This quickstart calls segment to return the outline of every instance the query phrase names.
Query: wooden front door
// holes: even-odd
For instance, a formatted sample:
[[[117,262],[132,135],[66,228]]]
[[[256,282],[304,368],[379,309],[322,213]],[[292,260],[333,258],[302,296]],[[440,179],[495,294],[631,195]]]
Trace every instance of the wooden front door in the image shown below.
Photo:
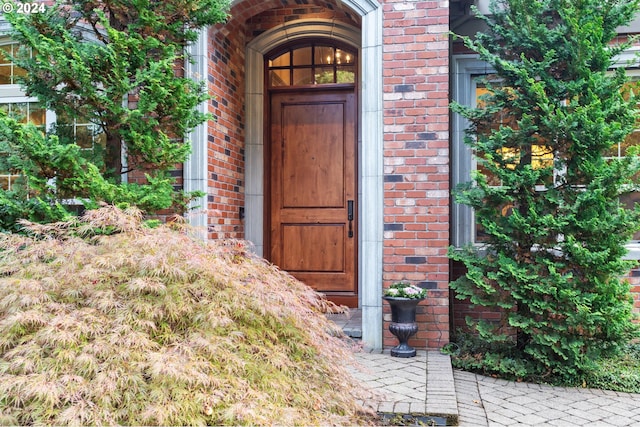
[[[357,307],[357,267],[356,112],[355,92],[351,89],[298,92],[272,92],[270,98],[270,183],[269,200],[270,210],[269,255],[272,262],[339,304]]]

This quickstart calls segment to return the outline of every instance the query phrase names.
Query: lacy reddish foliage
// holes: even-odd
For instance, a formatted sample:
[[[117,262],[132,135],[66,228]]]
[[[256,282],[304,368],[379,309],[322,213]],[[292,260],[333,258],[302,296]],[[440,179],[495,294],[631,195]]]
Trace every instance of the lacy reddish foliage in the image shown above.
[[[26,224],[30,236],[5,234],[0,236],[0,420],[4,424],[92,425],[107,424],[137,425],[302,424],[352,424],[366,420],[357,401],[363,397],[360,387],[344,367],[352,360],[351,350],[341,331],[322,314],[337,308],[291,276],[247,252],[245,241],[203,243],[190,237],[188,227],[179,225],[144,228],[137,210],[124,213],[113,206],[89,212],[79,221],[42,225]]]

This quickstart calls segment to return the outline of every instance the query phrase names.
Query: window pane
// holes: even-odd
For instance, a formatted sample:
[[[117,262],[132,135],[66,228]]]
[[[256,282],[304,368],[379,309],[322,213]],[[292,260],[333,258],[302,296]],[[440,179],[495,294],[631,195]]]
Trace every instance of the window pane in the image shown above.
[[[14,117],[18,118],[21,122],[26,123],[28,119],[28,104],[26,103],[17,103],[12,105],[12,113]]]
[[[293,66],[304,65],[312,65],[312,50],[311,46],[300,48],[293,51]]]
[[[315,65],[329,65],[335,63],[334,54],[334,48],[326,46],[315,46]]]
[[[287,52],[281,55],[274,59],[269,61],[269,67],[282,67],[289,66],[290,64],[290,53],[288,50]]]
[[[334,67],[323,67],[321,68],[316,68],[315,77],[315,84],[329,84],[335,82],[334,73]]]
[[[270,86],[274,87],[285,86],[290,86],[290,69],[285,69],[283,70],[271,70],[269,73],[269,82]]]
[[[87,126],[81,125],[76,125],[76,144],[82,148],[88,149],[92,148],[93,144],[93,140],[92,135]]]
[[[10,64],[11,60],[9,59],[9,55],[11,55],[11,46],[13,45],[2,45],[4,46],[0,46],[0,64]]]
[[[553,167],[554,161],[554,155],[553,151],[549,146],[543,145],[532,145],[532,158],[531,165],[533,169],[538,169],[542,168]]]
[[[32,105],[30,107],[30,111],[29,120],[33,123],[38,126],[44,126],[46,123],[46,111],[42,108]]]
[[[12,66],[10,65],[0,65],[0,84],[11,84],[11,70]]]
[[[637,129],[629,135],[627,137],[621,144],[621,151],[620,155],[624,157],[627,153],[627,149],[632,146],[639,145],[640,145],[640,129]]]
[[[346,65],[353,64],[354,62],[354,56],[351,52],[339,49],[336,49],[335,58],[337,64],[340,65]]]
[[[6,44],[1,46],[0,47],[0,84],[18,84],[17,76],[26,76],[26,71],[23,69],[13,64],[8,55],[18,55],[18,44]],[[20,55],[32,56],[29,50],[21,49]]]
[[[339,66],[337,70],[337,83],[355,83],[355,66]]]
[[[629,209],[633,209],[635,204],[640,202],[640,194],[638,191],[633,193],[623,194],[620,198],[621,203]],[[640,240],[640,232],[638,232],[633,235],[632,240]]]
[[[15,77],[23,77],[27,75],[26,70],[23,69],[14,65],[12,69],[13,76],[12,81],[13,84],[18,84],[18,79]]]
[[[301,69],[293,69],[293,85],[306,85],[313,84],[313,76],[311,68],[305,68]]]

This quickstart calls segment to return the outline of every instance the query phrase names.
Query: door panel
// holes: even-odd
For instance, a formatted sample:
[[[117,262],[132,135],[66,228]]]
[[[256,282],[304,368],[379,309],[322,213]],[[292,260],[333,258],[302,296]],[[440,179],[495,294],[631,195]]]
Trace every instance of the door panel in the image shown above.
[[[282,240],[288,244],[283,246],[283,263],[281,267],[287,271],[308,272],[344,272],[344,227],[340,225],[313,224],[309,225],[285,224],[282,228]]]
[[[343,134],[344,104],[293,104],[283,106],[283,173],[283,193],[282,208],[318,208],[339,207],[343,205],[344,195],[344,141]]]
[[[270,164],[270,232],[268,237],[270,260],[299,279],[341,304],[357,306],[357,236],[355,212],[356,186],[356,107],[353,89],[302,93],[271,93]],[[349,221],[349,200],[352,204],[352,217]]]

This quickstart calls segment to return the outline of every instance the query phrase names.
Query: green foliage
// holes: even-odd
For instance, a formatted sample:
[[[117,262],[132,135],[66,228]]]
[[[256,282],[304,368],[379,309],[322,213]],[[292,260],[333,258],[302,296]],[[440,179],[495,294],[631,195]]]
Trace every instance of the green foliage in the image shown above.
[[[456,343],[451,343],[444,351],[452,356],[452,364],[456,368],[479,373],[490,376],[498,375],[508,380],[540,382],[548,381],[548,378],[543,378],[544,368],[531,361],[524,353],[507,341],[495,340],[491,341],[483,339],[476,335],[458,331],[456,335]]]
[[[595,360],[578,375],[572,377],[549,375],[548,371],[542,366],[533,362],[526,354],[507,342],[488,342],[468,333],[457,331],[456,336],[456,343],[450,343],[443,351],[451,355],[454,368],[475,372],[489,376],[498,376],[510,380],[552,384],[558,386],[583,387],[631,393],[640,393],[640,345],[636,343],[624,346],[618,354]]]
[[[625,244],[640,227],[640,209],[627,210],[619,201],[620,195],[638,188],[634,177],[640,169],[637,156],[606,160],[607,151],[621,143],[637,124],[636,98],[632,92],[626,99],[622,91],[627,80],[623,68],[610,72],[614,59],[629,44],[611,45],[618,27],[629,22],[638,10],[638,1],[562,0],[505,0],[492,2],[492,16],[483,18],[489,31],[463,41],[495,70],[495,75],[484,82],[489,90],[477,109],[455,104],[451,108],[471,122],[466,141],[488,173],[473,175],[474,182],[457,188],[456,200],[474,208],[477,221],[487,236],[482,248],[451,249],[450,258],[463,262],[469,272],[451,285],[459,298],[468,298],[474,305],[502,309],[502,320],[497,322],[469,322],[484,342],[499,342],[502,349],[515,347],[513,362],[490,360],[499,373],[515,374],[523,371],[515,365],[525,363],[525,371],[570,378],[585,372],[601,357],[614,354],[638,331],[631,321],[631,303],[628,284],[619,279],[633,264],[624,260]]]
[[[623,349],[620,356],[599,360],[595,363],[594,367],[586,372],[583,376],[580,383],[574,385],[632,393],[640,393],[640,344],[632,344]]]
[[[87,212],[82,219],[46,225],[24,224],[30,236],[11,234],[0,235],[0,423],[14,425],[274,425],[350,425],[366,421],[359,403],[367,392],[347,372],[347,364],[353,361],[351,346],[338,327],[323,316],[324,311],[337,309],[313,290],[246,251],[246,243],[238,241],[205,243],[189,237],[190,230],[177,224],[149,228],[142,223],[139,210],[107,207]]]
[[[5,116],[0,117],[0,163],[0,167],[26,177],[24,191],[5,195],[25,207],[27,194],[37,193],[44,203],[53,206],[66,198],[86,199],[91,207],[101,202],[135,204],[148,213],[171,207],[183,212],[187,202],[200,194],[181,194],[174,189],[168,171],[187,158],[191,148],[183,139],[195,126],[209,119],[208,115],[200,113],[195,107],[208,98],[204,84],[196,80],[202,76],[185,75],[184,64],[192,59],[184,52],[187,45],[196,40],[199,30],[225,20],[229,0],[150,1],[146,0],[88,1],[61,0],[47,7],[43,13],[29,14],[8,13],[4,15],[11,26],[10,36],[23,47],[11,60],[27,71],[21,82],[27,95],[38,99],[42,105],[56,113],[58,122],[43,136],[36,129]],[[73,131],[73,125],[88,122],[93,144],[81,146]],[[121,183],[121,175],[132,170],[147,176],[147,184],[132,185]],[[126,166],[122,161],[122,152],[126,152]]]

